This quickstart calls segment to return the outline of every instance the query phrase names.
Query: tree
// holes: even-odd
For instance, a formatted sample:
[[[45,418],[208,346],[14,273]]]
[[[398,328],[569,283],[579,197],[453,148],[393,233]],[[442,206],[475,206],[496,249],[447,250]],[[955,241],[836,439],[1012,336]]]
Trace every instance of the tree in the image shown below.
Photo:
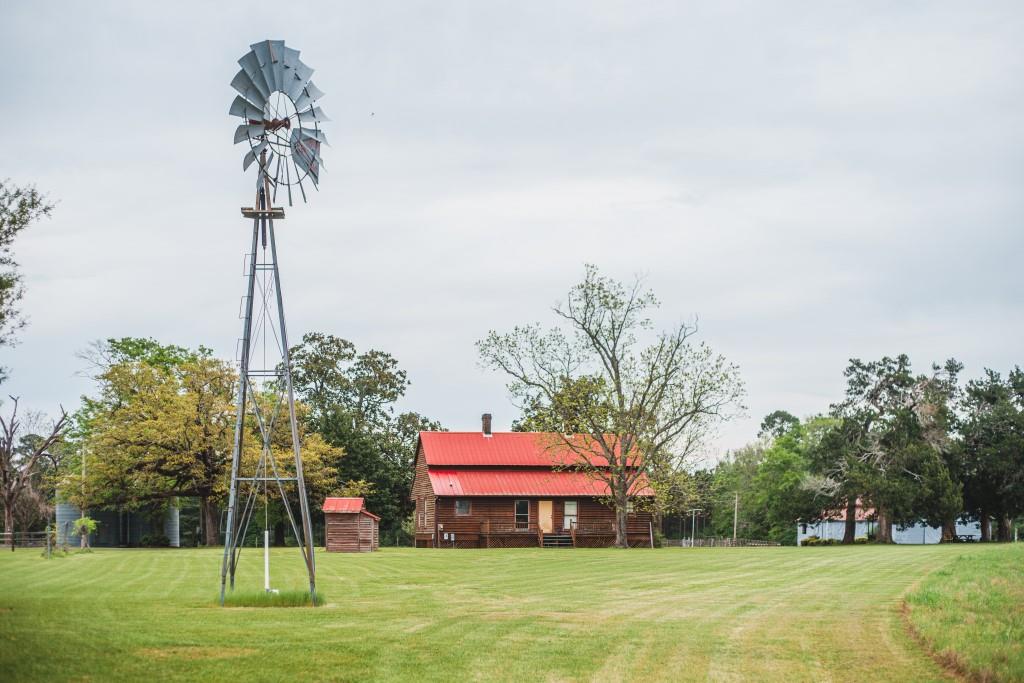
[[[587,265],[583,281],[571,289],[565,303],[552,309],[563,325],[544,333],[538,324],[516,328],[506,335],[493,331],[477,345],[482,363],[511,377],[507,387],[520,408],[533,410],[537,405],[550,423],[579,427],[576,435],[556,431],[552,448],[571,455],[555,465],[581,471],[606,485],[616,513],[616,546],[627,547],[626,530],[627,508],[649,476],[663,468],[677,471],[711,429],[739,409],[744,389],[737,368],[705,345],[690,343],[698,327],[683,323],[656,335],[643,347],[638,336],[649,333],[653,326],[647,314],[659,305],[652,292],[645,290],[639,277],[629,287],[600,274],[594,266]]]
[[[226,474],[230,461],[235,370],[227,363],[213,358],[203,350],[180,356],[172,346],[157,355],[168,360],[161,362],[150,353],[124,354],[118,351],[123,345],[113,341],[109,346],[111,363],[99,375],[100,397],[86,402],[92,414],[90,431],[84,443],[90,458],[88,489],[96,493],[96,504],[131,508],[155,501],[165,503],[181,495],[198,497],[209,546],[217,543],[219,521],[216,504],[227,492]],[[71,483],[69,490],[79,489]]]
[[[80,546],[83,550],[89,548],[89,536],[97,531],[99,522],[83,514],[83,515],[74,521],[73,526],[74,533],[80,537]]]
[[[764,438],[779,438],[800,425],[800,420],[789,412],[782,410],[776,410],[765,417],[760,426],[758,436]]]
[[[13,404],[10,416],[6,418],[0,416],[0,495],[4,508],[4,529],[10,548],[14,550],[14,526],[16,506],[27,491],[31,491],[31,478],[37,474],[42,460],[49,459],[55,464],[60,452],[54,448],[60,441],[67,426],[69,415],[61,408],[59,417],[50,424],[47,436],[37,440],[31,440],[28,444],[18,441],[24,426],[18,414],[19,399],[11,396]],[[29,416],[29,422],[38,420],[38,416]]]
[[[86,482],[77,475],[66,476],[62,489],[72,501],[80,499],[81,507],[97,506],[131,509],[145,505],[166,504],[180,497],[198,498],[206,545],[216,545],[219,540],[219,508],[229,489],[237,375],[231,363],[213,358],[209,349],[201,347],[195,351],[146,339],[125,338],[94,345],[88,356],[97,371],[98,396],[86,399],[76,422],[81,446],[89,453],[90,462]],[[333,486],[333,470],[327,462],[338,457],[337,451],[307,429],[303,419],[300,429],[305,481],[312,496],[321,497]],[[271,435],[271,449],[282,476],[294,474],[288,421],[276,420]],[[249,420],[242,459],[251,470],[259,460],[263,442],[255,420]],[[255,395],[254,400],[264,402],[264,414],[274,414],[274,396]],[[285,486],[286,495],[295,495],[294,485]],[[309,411],[297,404],[300,415]]]
[[[314,332],[303,335],[301,343],[291,349],[294,390],[310,407],[314,417],[323,415],[340,406],[351,417],[358,428],[372,431],[386,428],[394,414],[393,405],[405,392],[410,383],[404,370],[399,369],[397,360],[388,353],[372,349],[363,353],[357,353],[355,346],[349,341],[332,335]]]
[[[958,469],[963,481],[966,509],[980,520],[982,540],[991,540],[990,519],[996,517],[998,540],[1011,541],[1011,519],[1024,513],[1024,372],[1016,367],[1005,380],[998,372],[986,369],[983,377],[968,383],[961,402],[962,416],[959,426],[963,438]]]
[[[12,252],[14,241],[21,231],[42,217],[48,216],[54,208],[52,204],[32,186],[19,187],[11,184],[9,180],[0,180],[0,346],[14,344],[16,334],[27,323],[18,310],[18,305],[24,294],[23,282]],[[0,382],[6,377],[6,370],[0,368]]]
[[[952,358],[943,367],[933,366],[930,375],[913,375],[909,357],[902,355],[866,363],[853,358],[844,373],[847,379],[846,399],[833,407],[833,415],[842,422],[830,452],[833,457],[819,460],[822,488],[846,495],[849,512],[859,494],[876,510],[879,542],[891,542],[891,526],[946,518],[960,508],[961,500],[944,463],[944,454],[952,447],[949,436],[953,416],[952,405],[957,389],[957,376],[962,366]],[[941,497],[925,504],[926,491]]]
[[[350,341],[332,335],[314,332],[304,335],[300,344],[291,349],[295,392],[309,407],[308,428],[322,435],[326,442],[337,449],[337,456],[327,463],[337,472],[331,493],[335,495],[362,490],[368,507],[381,517],[380,526],[382,541],[386,543],[404,538],[403,522],[411,512],[413,505],[409,495],[412,483],[416,444],[419,431],[441,430],[440,424],[415,412],[396,413],[394,404],[402,397],[410,383],[405,372],[390,354],[377,350],[359,352]]]

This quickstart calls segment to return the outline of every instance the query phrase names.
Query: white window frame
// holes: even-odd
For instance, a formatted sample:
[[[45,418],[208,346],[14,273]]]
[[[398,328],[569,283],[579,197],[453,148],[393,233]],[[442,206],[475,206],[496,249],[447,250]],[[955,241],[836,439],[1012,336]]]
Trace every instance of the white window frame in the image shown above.
[[[579,525],[578,524],[579,504],[577,500],[567,500],[563,502],[563,530],[569,530]],[[566,508],[569,504],[573,504],[574,510],[573,515],[567,515]],[[571,517],[572,523],[570,526],[569,520]]]

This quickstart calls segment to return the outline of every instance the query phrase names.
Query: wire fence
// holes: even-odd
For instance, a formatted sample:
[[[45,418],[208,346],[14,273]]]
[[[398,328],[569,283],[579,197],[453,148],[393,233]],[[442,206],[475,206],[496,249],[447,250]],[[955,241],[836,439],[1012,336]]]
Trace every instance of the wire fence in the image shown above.
[[[727,537],[708,537],[695,539],[687,538],[672,542],[682,547],[776,547],[782,545],[779,543],[765,540],[753,539],[735,539]]]
[[[46,547],[47,543],[47,532],[16,532],[12,534],[8,533],[0,533],[0,545],[6,548],[10,547],[12,536],[14,543],[14,547]]]

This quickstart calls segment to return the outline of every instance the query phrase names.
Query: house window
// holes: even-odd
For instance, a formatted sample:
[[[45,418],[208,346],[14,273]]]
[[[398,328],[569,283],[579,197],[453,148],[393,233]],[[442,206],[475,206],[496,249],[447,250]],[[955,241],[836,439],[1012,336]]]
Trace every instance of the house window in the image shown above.
[[[634,502],[631,500],[627,502],[626,509],[627,513],[635,513]]]
[[[529,500],[516,500],[514,505],[515,519],[515,529],[529,529]]]
[[[470,515],[471,511],[471,505],[469,500],[463,499],[457,499],[455,502],[455,512],[457,516],[465,516]]]
[[[565,530],[574,529],[577,525],[577,514],[578,506],[577,501],[564,501],[563,520],[563,527]]]
[[[418,497],[417,502],[418,526],[422,528],[425,526],[425,503],[423,497]]]

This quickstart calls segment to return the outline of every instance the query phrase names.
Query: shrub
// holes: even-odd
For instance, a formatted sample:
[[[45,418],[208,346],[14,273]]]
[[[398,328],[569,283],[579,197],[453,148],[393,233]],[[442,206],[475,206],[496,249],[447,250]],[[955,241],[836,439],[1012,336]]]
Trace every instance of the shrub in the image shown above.
[[[801,541],[801,545],[806,546],[814,546],[819,544],[820,540],[817,536],[811,535]]]
[[[854,541],[855,544],[868,544],[869,542],[867,538],[865,537],[856,537]]]
[[[76,535],[80,536],[82,543],[81,549],[84,551],[89,551],[89,535],[95,533],[98,527],[99,522],[89,517],[83,516],[73,521],[72,527]]]
[[[139,544],[140,547],[170,547],[170,541],[168,537],[162,533],[144,534],[140,539]]]
[[[653,548],[662,548],[664,544],[665,537],[660,530],[654,530],[653,535]]]

